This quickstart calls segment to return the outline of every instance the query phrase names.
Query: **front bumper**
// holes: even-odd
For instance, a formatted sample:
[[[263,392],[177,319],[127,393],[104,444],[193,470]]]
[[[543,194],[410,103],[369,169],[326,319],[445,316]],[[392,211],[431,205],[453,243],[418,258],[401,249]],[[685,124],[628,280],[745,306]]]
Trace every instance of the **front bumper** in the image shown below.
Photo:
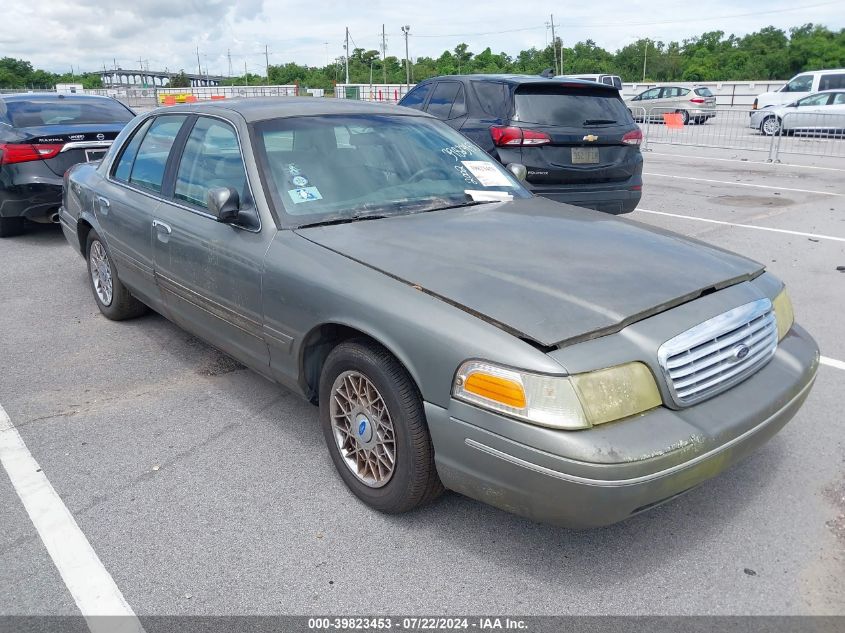
[[[726,470],[773,436],[795,415],[809,393],[817,372],[819,353],[816,343],[802,328],[795,326],[780,344],[772,360],[756,374],[726,392],[687,409],[673,410],[661,406],[642,415],[577,432],[544,430],[547,444],[526,444],[518,422],[453,400],[448,410],[426,403],[426,413],[435,449],[438,474],[446,487],[478,500],[534,520],[575,528],[595,527],[618,522],[679,495]],[[685,442],[670,441],[653,430],[673,428],[689,437]],[[579,451],[568,453],[556,439],[573,438],[576,433]],[[630,456],[625,439],[636,433],[639,454]],[[593,460],[585,459],[584,446],[593,446]]]

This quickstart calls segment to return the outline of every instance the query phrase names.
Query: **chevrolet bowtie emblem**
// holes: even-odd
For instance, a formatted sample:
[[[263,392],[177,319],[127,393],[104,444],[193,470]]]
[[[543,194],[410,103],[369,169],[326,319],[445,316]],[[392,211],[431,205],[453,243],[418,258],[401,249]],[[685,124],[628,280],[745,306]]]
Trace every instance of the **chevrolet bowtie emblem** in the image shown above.
[[[582,140],[584,141],[593,142],[598,140],[598,136],[597,136],[591,134],[584,136]]]

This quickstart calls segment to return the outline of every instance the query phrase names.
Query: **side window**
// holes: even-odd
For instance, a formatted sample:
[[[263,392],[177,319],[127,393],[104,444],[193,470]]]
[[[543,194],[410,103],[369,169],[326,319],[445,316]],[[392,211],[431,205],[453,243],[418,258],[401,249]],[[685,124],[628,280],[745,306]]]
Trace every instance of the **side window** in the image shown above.
[[[428,113],[442,120],[448,119],[458,91],[461,86],[458,82],[450,81],[440,81],[437,85],[430,99],[426,109]]]
[[[812,90],[813,75],[801,75],[791,80],[782,90],[784,92],[808,92]]]
[[[640,96],[641,100],[649,100],[658,98],[661,90],[660,88],[654,88],[644,92]]]
[[[463,85],[460,85],[448,118],[453,119],[466,115],[467,111]]]
[[[509,107],[509,98],[507,86],[505,84],[496,82],[474,81],[472,85],[479,103],[486,114],[498,118],[507,118]]]
[[[210,189],[220,187],[231,187],[239,193],[242,207],[247,202],[248,190],[243,162],[236,132],[228,123],[207,117],[199,117],[188,137],[178,168],[174,193],[174,198],[202,208],[207,208],[206,194]]]
[[[135,132],[125,144],[113,170],[113,177],[119,181],[128,182],[133,164],[142,140],[153,119],[147,119]]]
[[[831,95],[829,94],[817,94],[799,100],[796,104],[800,107],[809,106],[820,106],[827,105],[830,99]]]
[[[678,97],[680,94],[680,89],[675,87],[671,87],[667,88],[663,88],[660,98],[669,98]]]
[[[601,77],[601,83],[608,85],[614,85],[613,76],[607,75]]]
[[[689,94],[690,90],[688,89],[683,88],[679,88],[678,91],[679,95],[681,96],[685,96]]]
[[[830,74],[826,75],[821,75],[819,90],[826,90],[841,89],[845,88],[845,74]]]
[[[186,115],[164,115],[154,119],[143,138],[137,153],[128,182],[155,192],[161,192],[163,178],[170,150],[180,129],[186,118]]]
[[[425,84],[412,89],[402,100],[401,105],[421,110],[431,88],[431,84]]]
[[[845,105],[845,93],[836,93],[833,100],[832,105]]]

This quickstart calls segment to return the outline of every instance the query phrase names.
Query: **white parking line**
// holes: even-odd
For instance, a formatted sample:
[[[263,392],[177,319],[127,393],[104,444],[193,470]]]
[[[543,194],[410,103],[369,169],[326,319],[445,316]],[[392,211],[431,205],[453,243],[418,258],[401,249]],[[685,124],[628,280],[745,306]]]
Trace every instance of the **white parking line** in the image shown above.
[[[842,370],[845,370],[845,362],[827,357],[821,355],[820,359],[820,363],[826,365]]]
[[[655,156],[663,156],[673,158],[683,158],[695,160],[707,160],[727,162],[736,162],[757,167],[771,167],[774,169],[781,168],[793,168],[812,169],[830,171],[845,172],[845,169],[825,166],[805,165],[790,163],[773,163],[761,162],[749,159],[747,160],[727,158],[685,155],[655,152],[651,151],[648,155]]]
[[[787,234],[818,239],[830,240],[834,241],[845,242],[845,238],[783,229],[746,224],[736,223],[692,216],[649,210],[637,207],[636,212],[641,212],[691,220],[715,224],[736,227]]]
[[[0,460],[43,543],[92,633],[119,631],[123,633],[143,633],[143,629],[135,614],[74,519],[28,449],[6,412],[0,404]],[[117,618],[102,618],[97,616],[124,616]]]
[[[769,189],[794,192],[807,193],[840,197],[845,195],[845,193],[782,187],[782,186],[765,185],[732,181],[726,181],[674,175],[649,172],[643,172],[644,175],[680,179],[703,182],[729,185]]]

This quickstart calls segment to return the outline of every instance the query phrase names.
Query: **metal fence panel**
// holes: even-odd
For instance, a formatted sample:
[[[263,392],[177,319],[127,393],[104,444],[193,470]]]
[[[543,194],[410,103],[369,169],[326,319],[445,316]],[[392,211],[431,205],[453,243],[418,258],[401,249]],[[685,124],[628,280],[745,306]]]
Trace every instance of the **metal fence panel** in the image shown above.
[[[780,119],[780,133],[773,137],[774,144],[773,159],[780,160],[782,154],[802,154],[823,157],[845,157],[845,104],[841,112],[828,113],[803,111],[799,108],[785,113]],[[827,106],[833,108],[838,106]]]
[[[411,90],[415,87],[415,83],[408,86],[404,84],[337,84],[335,88],[335,97],[340,98],[354,99],[395,104]]]

